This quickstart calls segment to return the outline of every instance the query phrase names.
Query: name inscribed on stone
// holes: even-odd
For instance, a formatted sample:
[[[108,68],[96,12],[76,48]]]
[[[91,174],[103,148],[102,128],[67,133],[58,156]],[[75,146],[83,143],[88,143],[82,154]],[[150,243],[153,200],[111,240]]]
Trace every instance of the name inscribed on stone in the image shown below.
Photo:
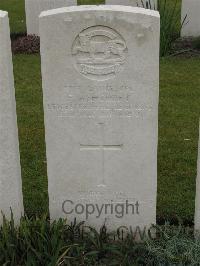
[[[70,117],[92,117],[96,116],[107,117],[118,116],[127,117],[140,116],[152,111],[152,106],[140,105],[137,104],[133,105],[133,101],[131,100],[134,96],[134,89],[130,86],[123,85],[115,88],[109,85],[104,85],[96,87],[92,87],[88,86],[86,87],[78,85],[71,85],[64,88],[65,94],[66,92],[65,102],[61,103],[48,103],[48,110],[54,112],[59,116]]]

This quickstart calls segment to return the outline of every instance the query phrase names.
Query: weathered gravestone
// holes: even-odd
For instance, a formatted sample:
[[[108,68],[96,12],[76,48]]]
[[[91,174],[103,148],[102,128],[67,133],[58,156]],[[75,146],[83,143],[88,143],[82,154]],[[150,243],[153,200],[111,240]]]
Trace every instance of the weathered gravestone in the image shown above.
[[[11,207],[12,209],[16,223],[18,223],[20,218],[23,213],[22,186],[21,178],[20,161],[18,142],[17,122],[16,115],[16,111],[15,96],[12,65],[11,45],[10,40],[10,34],[8,16],[7,12],[0,11],[0,133],[1,131],[0,138],[0,211],[2,211],[9,220],[11,212],[10,209]],[[2,222],[2,215],[0,215],[0,225]]]
[[[51,219],[56,219],[67,216],[71,222],[76,216],[79,221],[86,220],[89,224],[98,228],[105,222],[109,229],[116,229],[119,225],[136,226],[148,226],[156,221],[157,161],[157,144],[159,77],[159,14],[155,11],[123,6],[102,6],[85,6],[64,8],[41,13],[40,20],[41,52],[45,118],[50,212]]]
[[[199,236],[200,234],[200,126],[199,128],[199,138],[198,153],[197,170],[196,188],[196,192],[195,209],[195,229],[198,233]]]
[[[39,16],[42,11],[47,10],[63,7],[71,6],[73,5],[77,5],[77,0],[25,0],[26,20],[27,30],[27,34],[31,35],[35,35],[39,36]]]
[[[105,0],[107,5],[122,5],[138,7],[143,7],[151,9],[156,9],[157,5],[157,0]]]
[[[185,21],[182,28],[181,35],[182,37],[186,37],[191,36],[196,37],[200,36],[200,0],[182,0],[182,23],[185,19]]]

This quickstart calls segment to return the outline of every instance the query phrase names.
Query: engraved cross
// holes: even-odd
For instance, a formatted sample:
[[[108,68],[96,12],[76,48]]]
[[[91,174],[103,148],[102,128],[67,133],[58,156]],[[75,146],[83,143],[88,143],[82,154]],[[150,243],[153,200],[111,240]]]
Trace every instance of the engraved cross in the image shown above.
[[[118,150],[122,150],[123,144],[109,145],[111,144],[105,144],[105,130],[104,123],[99,123],[101,132],[101,136],[102,140],[101,139],[101,144],[91,144],[87,145],[83,144],[80,144],[80,149],[81,151],[86,150],[90,151],[91,150],[96,150],[101,151],[101,170],[102,174],[101,175],[101,179],[99,183],[98,187],[104,187],[106,186],[105,177],[105,151],[109,151],[109,150],[113,151]]]

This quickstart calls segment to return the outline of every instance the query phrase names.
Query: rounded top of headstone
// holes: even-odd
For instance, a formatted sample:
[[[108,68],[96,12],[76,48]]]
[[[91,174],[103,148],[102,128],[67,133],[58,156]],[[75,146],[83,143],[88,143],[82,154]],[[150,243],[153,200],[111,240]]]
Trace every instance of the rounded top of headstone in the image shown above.
[[[44,11],[40,14],[39,18],[46,17],[52,15],[56,15],[64,13],[76,12],[89,11],[115,11],[139,14],[147,15],[160,18],[160,16],[158,11],[148,9],[137,7],[128,6],[118,5],[82,5],[80,6],[74,6],[66,7],[55,9]]]
[[[0,18],[3,18],[8,16],[8,12],[0,10]]]

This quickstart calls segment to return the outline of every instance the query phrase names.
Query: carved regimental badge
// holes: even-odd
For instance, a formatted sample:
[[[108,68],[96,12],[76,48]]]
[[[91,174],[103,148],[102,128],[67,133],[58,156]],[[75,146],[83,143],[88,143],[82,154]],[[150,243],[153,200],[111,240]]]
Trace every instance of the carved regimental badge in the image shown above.
[[[114,30],[108,27],[104,26],[93,26],[82,31],[76,38],[72,46],[72,55],[74,59],[75,66],[78,71],[86,77],[93,80],[106,80],[113,77],[122,70],[126,59],[127,47],[125,42],[121,35]]]

